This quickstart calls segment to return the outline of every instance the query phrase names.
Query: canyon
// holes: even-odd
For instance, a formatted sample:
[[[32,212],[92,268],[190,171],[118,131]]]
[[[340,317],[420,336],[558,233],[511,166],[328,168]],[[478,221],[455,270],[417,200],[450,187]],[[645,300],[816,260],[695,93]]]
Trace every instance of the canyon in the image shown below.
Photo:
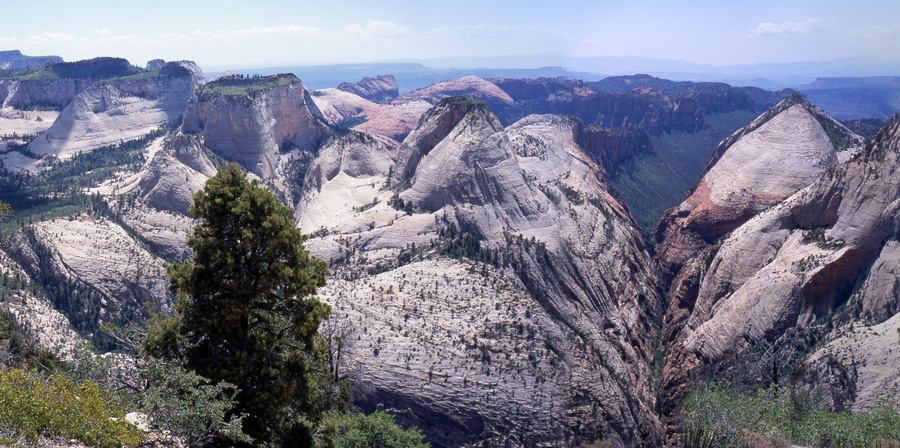
[[[594,83],[562,78],[521,79],[462,77],[400,95],[396,79],[387,75],[312,91],[294,73],[255,77],[224,75],[208,81],[194,63],[155,61],[112,77],[103,76],[120,62],[105,60],[83,65],[104,70],[78,77],[54,75],[53,79],[0,79],[0,198],[16,212],[1,225],[0,274],[4,279],[0,307],[10,310],[37,345],[65,356],[79,340],[105,351],[116,347],[100,330],[104,323],[139,322],[148,306],[169,311],[176,301],[167,287],[166,264],[191,257],[185,241],[195,223],[187,213],[193,197],[224,163],[235,162],[292,208],[311,254],[329,263],[330,275],[317,297],[333,307],[331,322],[347,342],[339,369],[354,387],[353,404],[366,411],[388,409],[401,424],[420,427],[434,446],[677,446],[678,412],[687,393],[715,376],[754,385],[767,383],[774,363],[783,373],[802,363],[804,387],[826,389],[834,409],[870,410],[885,389],[900,386],[887,372],[900,364],[893,350],[898,329],[900,162],[900,121],[840,123],[800,94],[713,83],[674,82],[644,75],[610,77]]]

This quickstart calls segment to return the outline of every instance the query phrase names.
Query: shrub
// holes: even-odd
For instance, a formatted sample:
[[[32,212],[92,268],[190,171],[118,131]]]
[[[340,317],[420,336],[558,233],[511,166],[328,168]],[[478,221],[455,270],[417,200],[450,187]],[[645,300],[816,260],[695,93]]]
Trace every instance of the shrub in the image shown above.
[[[52,375],[48,381],[30,376],[21,370],[0,371],[0,425],[33,443],[42,436],[59,437],[78,440],[87,445],[105,448],[113,448],[137,446],[142,440],[143,433],[124,419],[124,413],[109,406],[105,392],[90,380],[78,385],[61,375]]]
[[[686,402],[683,426],[686,446],[722,447],[741,446],[760,446],[759,440],[766,439],[772,441],[782,440],[821,447],[863,448],[880,446],[900,441],[900,409],[896,402],[882,401],[880,406],[868,413],[831,412],[814,393],[794,387],[778,389],[774,388],[744,389],[727,382],[719,382],[693,392]]]
[[[175,365],[148,357],[145,373],[147,377],[148,387],[143,393],[141,399],[142,408],[148,412],[152,424],[182,439],[187,446],[204,446],[216,439],[229,439],[234,441],[251,443],[252,439],[241,430],[243,416],[226,418],[226,414],[234,406],[236,390],[233,385],[223,382],[212,384],[200,376]]]
[[[416,430],[405,430],[395,423],[393,416],[380,411],[369,414],[346,414],[332,412],[324,418],[319,431],[319,445],[323,448],[426,448],[430,445],[423,441],[423,435]]]

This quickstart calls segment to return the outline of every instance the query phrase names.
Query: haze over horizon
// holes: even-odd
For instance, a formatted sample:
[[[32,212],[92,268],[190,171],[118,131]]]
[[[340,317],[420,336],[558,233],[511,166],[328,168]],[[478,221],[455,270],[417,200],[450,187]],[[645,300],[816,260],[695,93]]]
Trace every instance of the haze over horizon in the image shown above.
[[[488,66],[494,57],[503,64],[516,64],[521,68],[548,65],[567,66],[574,59],[605,57],[657,58],[718,66],[839,60],[845,58],[866,58],[892,64],[900,63],[900,4],[876,1],[851,4],[835,0],[819,1],[777,2],[773,0],[742,2],[694,1],[689,4],[652,0],[637,5],[610,1],[569,1],[565,2],[460,0],[451,5],[405,0],[393,0],[376,3],[341,0],[300,6],[287,0],[252,2],[243,0],[157,1],[151,6],[122,5],[101,0],[87,0],[76,4],[60,1],[4,5],[8,17],[24,18],[40,16],[41,20],[8,20],[0,34],[0,49],[18,49],[29,55],[58,55],[69,61],[101,56],[122,56],[139,65],[155,57],[168,60],[191,59],[203,67],[221,69],[430,59],[479,58]]]

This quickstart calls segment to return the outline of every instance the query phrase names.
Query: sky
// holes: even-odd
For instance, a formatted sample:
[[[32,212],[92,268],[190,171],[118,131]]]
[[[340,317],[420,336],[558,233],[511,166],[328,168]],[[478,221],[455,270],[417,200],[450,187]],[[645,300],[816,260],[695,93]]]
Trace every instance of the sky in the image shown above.
[[[682,60],[700,64],[731,65],[833,60],[854,57],[900,59],[900,1],[777,0],[701,1],[645,0],[594,1],[388,0],[369,1],[205,0],[158,0],[138,2],[95,0],[1,1],[3,25],[0,29],[0,49],[19,49],[27,55],[58,55],[69,61],[99,56],[121,56],[140,66],[150,59],[193,60],[205,68],[240,68],[411,60],[460,57],[492,57],[504,55],[546,55],[540,58],[520,59],[520,64],[563,65],[570,58],[623,56]]]

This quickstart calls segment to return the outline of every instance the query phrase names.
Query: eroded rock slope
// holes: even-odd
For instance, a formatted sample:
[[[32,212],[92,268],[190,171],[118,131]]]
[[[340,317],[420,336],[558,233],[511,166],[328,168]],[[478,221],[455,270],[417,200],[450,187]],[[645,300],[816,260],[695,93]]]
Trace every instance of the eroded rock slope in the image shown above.
[[[322,294],[340,316],[351,316],[357,327],[346,362],[356,381],[367,386],[358,403],[371,406],[381,402],[403,411],[400,417],[419,424],[439,446],[456,446],[478,440],[489,446],[575,446],[602,440],[629,446],[658,437],[659,423],[653,413],[649,342],[653,310],[661,306],[655,278],[644,269],[650,261],[630,217],[606,191],[602,171],[576,143],[578,121],[557,116],[532,116],[504,130],[485,103],[450,98],[429,111],[402,144],[396,164],[378,140],[356,132],[324,146],[308,171],[297,213],[299,226],[316,236],[307,243],[313,253],[330,262],[335,278]]]
[[[896,118],[886,125],[872,141],[845,162],[842,145],[853,150],[859,139],[820,115],[799,98],[787,98],[795,104],[784,103],[723,143],[718,159],[712,161],[704,180],[709,178],[732,151],[748,151],[752,147],[774,149],[783,154],[779,172],[761,170],[745,193],[731,185],[725,191],[744,193],[730,196],[744,201],[716,201],[715,176],[679,208],[669,212],[660,226],[660,266],[673,277],[663,337],[669,348],[661,378],[661,391],[671,410],[695,381],[711,373],[731,375],[745,381],[787,381],[769,376],[774,364],[786,372],[803,365],[806,385],[826,391],[836,409],[866,409],[874,406],[876,391],[895,383],[879,373],[879,367],[900,362],[883,340],[888,329],[896,327],[897,297],[896,251],[900,181],[896,167],[900,144],[900,124]],[[745,173],[733,167],[727,179],[743,179],[758,166],[742,157]],[[777,136],[779,126],[787,133],[769,144],[759,144]],[[779,118],[790,119],[779,125]]]

